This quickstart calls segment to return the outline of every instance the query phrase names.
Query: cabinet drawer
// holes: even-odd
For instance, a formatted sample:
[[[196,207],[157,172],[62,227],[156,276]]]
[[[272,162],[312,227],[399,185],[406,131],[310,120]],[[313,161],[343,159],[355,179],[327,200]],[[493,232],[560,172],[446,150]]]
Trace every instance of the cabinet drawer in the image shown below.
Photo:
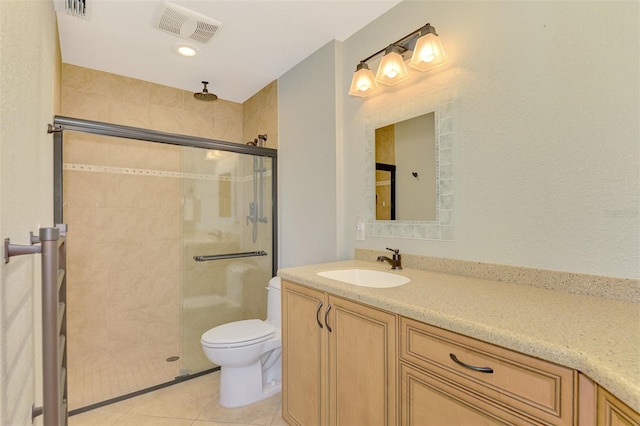
[[[493,426],[534,425],[539,424],[531,419],[505,409],[487,400],[482,399],[470,392],[465,388],[438,375],[405,365],[401,362],[401,426],[465,426],[474,425]]]
[[[574,387],[573,370],[516,352],[402,317],[401,324],[400,355],[403,360],[438,374],[513,410],[536,417],[546,423],[564,425],[571,425],[573,421],[573,409]],[[487,368],[486,372],[476,371],[456,363],[452,358],[452,354],[459,361],[470,366]]]

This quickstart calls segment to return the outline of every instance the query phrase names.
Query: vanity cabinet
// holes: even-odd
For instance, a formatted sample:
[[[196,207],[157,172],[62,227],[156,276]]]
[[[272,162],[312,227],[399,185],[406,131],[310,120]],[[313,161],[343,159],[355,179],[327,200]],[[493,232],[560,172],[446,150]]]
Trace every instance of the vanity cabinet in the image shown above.
[[[282,301],[283,417],[291,425],[413,425],[417,426],[518,425],[612,426],[640,426],[640,415],[585,375],[563,366],[452,332],[283,279],[282,284]]]
[[[407,318],[400,318],[401,425],[458,425],[539,424],[574,425],[574,370],[441,329]]]
[[[397,423],[396,392],[397,365],[396,334],[396,315],[297,284],[283,279],[282,284],[282,301],[283,417],[290,425],[393,425]]]

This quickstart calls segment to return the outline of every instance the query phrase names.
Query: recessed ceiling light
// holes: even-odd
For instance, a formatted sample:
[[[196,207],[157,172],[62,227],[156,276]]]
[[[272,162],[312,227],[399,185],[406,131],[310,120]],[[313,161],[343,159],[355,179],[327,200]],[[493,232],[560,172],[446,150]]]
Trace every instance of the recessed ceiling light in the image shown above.
[[[185,57],[193,57],[198,56],[200,52],[199,49],[191,45],[185,44],[177,44],[172,46],[172,49],[175,53]]]

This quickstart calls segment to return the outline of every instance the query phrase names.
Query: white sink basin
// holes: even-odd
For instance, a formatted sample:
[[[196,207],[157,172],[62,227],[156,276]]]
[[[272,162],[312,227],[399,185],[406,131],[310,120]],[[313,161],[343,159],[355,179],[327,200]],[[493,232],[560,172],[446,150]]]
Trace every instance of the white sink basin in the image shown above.
[[[317,275],[346,283],[365,287],[384,288],[397,287],[409,283],[410,279],[404,276],[376,270],[362,269],[341,269],[319,272],[318,271]]]

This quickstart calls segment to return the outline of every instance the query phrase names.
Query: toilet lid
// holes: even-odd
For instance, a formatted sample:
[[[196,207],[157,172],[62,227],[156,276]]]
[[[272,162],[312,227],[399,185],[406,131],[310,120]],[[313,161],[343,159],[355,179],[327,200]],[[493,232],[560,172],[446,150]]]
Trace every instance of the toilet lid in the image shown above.
[[[229,323],[210,329],[202,335],[201,341],[203,345],[210,347],[223,347],[244,346],[261,342],[272,338],[275,334],[275,328],[270,324],[264,321],[256,319],[250,319]]]

